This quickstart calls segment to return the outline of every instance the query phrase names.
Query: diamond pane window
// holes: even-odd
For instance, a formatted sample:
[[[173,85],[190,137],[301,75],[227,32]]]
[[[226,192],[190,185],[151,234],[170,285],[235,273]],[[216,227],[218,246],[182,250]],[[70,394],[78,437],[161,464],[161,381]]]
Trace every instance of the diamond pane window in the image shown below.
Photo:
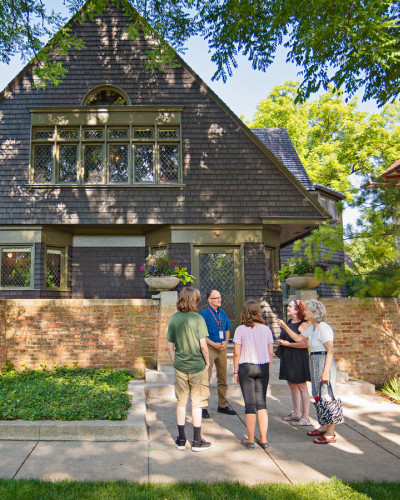
[[[128,136],[128,130],[126,129],[109,129],[109,137],[113,139],[126,139]]]
[[[230,318],[235,317],[235,287],[234,264],[234,254],[230,253],[201,253],[199,257],[200,283],[200,291],[202,299],[200,308],[206,307],[208,304],[206,297],[207,291],[211,289],[217,290],[221,293],[223,309],[225,310]]]
[[[149,139],[153,138],[153,129],[149,128],[145,128],[143,129],[135,129],[134,132],[134,138],[137,139]]]
[[[53,155],[52,151],[53,147],[52,145],[35,145],[34,150],[34,182],[39,183],[46,183],[51,182],[52,178],[52,171]]]
[[[178,130],[176,129],[172,129],[168,130],[159,130],[159,138],[169,138],[173,139],[173,138],[177,139],[178,137]]]
[[[173,182],[178,182],[178,145],[160,145],[159,149],[160,153],[160,183]]]
[[[22,288],[31,286],[31,248],[3,248],[1,254],[1,287],[11,287]]]
[[[77,183],[77,169],[78,145],[60,145],[59,150],[59,181],[67,183]]]
[[[62,263],[63,251],[58,249],[47,249],[46,256],[46,286],[49,288],[60,288],[62,281]]]
[[[135,178],[136,182],[154,182],[153,161],[153,145],[140,146],[142,145],[136,145],[134,150],[135,166]]]
[[[96,128],[94,129],[85,129],[84,136],[85,134],[85,139],[102,139],[103,137],[104,129],[102,128]]]
[[[35,133],[35,139],[53,139],[54,133],[54,129],[50,129],[48,130],[36,130]]]
[[[128,145],[111,145],[109,151],[109,178],[110,182],[124,183],[128,182]]]
[[[84,145],[84,181],[88,183],[102,183],[103,179],[103,145]]]
[[[79,137],[78,129],[59,129],[59,137],[62,139],[78,139]]]

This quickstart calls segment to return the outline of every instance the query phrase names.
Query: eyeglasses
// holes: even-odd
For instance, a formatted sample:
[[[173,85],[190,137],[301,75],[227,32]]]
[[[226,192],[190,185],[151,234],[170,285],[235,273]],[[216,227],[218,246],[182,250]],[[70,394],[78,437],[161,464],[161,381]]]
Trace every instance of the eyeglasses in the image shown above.
[[[218,300],[222,299],[222,297],[209,297],[210,300]]]

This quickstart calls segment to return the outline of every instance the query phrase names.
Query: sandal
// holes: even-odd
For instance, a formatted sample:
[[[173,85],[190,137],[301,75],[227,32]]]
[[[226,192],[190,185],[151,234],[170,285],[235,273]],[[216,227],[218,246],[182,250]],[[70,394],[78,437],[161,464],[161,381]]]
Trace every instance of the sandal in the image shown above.
[[[291,420],[290,425],[295,426],[310,426],[311,424],[309,420],[310,419],[300,418],[300,419],[296,421],[292,421]]]
[[[299,420],[301,417],[301,415],[296,414],[293,412],[288,415],[282,418],[282,420],[287,421],[292,421]]]
[[[259,442],[260,445],[263,449],[267,449],[269,447],[269,443],[267,442]]]
[[[324,436],[327,430],[315,429],[306,433],[308,434],[306,435],[311,436]]]
[[[254,449],[255,445],[254,446],[254,442],[250,442],[244,439],[242,439],[239,443],[247,449]]]
[[[319,444],[325,444],[332,443],[336,441],[336,436],[335,434],[332,436],[326,437],[323,435],[318,438],[314,440],[314,443]]]

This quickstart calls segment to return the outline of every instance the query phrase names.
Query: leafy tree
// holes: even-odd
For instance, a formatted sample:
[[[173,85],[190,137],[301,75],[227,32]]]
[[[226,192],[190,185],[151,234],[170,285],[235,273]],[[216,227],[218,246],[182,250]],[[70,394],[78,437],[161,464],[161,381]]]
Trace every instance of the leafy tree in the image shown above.
[[[303,100],[323,87],[326,91],[331,83],[336,88],[343,88],[350,97],[360,89],[364,89],[364,100],[374,98],[381,105],[396,99],[400,93],[400,3],[396,0],[362,0],[358,1],[336,0],[329,2],[317,0],[129,0],[131,4],[146,21],[133,18],[130,34],[135,38],[141,30],[156,37],[159,43],[149,56],[151,68],[174,59],[168,44],[181,52],[190,35],[199,35],[207,40],[212,61],[217,65],[214,78],[226,80],[237,65],[236,56],[243,53],[252,63],[254,69],[265,71],[273,61],[278,47],[283,46],[287,51],[287,61],[295,63],[300,69],[303,79],[297,93],[297,99]],[[10,54],[20,52],[29,58],[41,47],[43,38],[51,35],[59,26],[61,19],[57,14],[47,14],[44,0],[1,0],[0,29],[0,56],[5,63]],[[80,16],[101,12],[107,4],[108,0],[89,0]],[[79,43],[65,30],[54,43],[65,51]],[[84,0],[63,0],[73,13],[84,4]],[[55,83],[63,76],[61,66],[54,69],[53,79],[47,77],[47,81]],[[129,4],[121,0],[109,0],[125,7]],[[51,58],[45,59],[45,68],[51,68]],[[40,76],[46,82],[46,72]]]
[[[344,193],[350,202],[359,190],[351,185],[349,177],[353,172],[361,177],[374,176],[389,166],[395,159],[400,157],[400,144],[398,140],[400,133],[400,106],[398,102],[385,105],[379,113],[368,113],[359,111],[357,98],[352,98],[346,102],[342,93],[335,92],[332,88],[314,100],[297,103],[296,98],[298,82],[287,82],[283,85],[275,87],[266,98],[260,102],[252,122],[246,122],[250,128],[260,128],[281,127],[286,128],[310,177],[313,182],[322,184]]]

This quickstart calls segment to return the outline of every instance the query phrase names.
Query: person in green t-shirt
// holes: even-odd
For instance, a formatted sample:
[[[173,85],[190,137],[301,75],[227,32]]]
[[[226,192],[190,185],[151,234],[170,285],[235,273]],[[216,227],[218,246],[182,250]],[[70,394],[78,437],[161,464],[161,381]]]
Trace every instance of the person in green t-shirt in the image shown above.
[[[186,286],[179,294],[177,305],[178,312],[173,315],[169,323],[167,338],[169,354],[175,370],[175,393],[177,401],[177,422],[179,434],[175,441],[176,448],[180,450],[186,450],[186,438],[185,429],[186,409],[189,393],[191,398],[194,436],[191,446],[192,451],[203,451],[211,448],[211,443],[201,438],[202,408],[206,405],[209,398],[209,383],[208,379],[209,357],[206,339],[208,332],[205,321],[201,315],[197,313],[196,307],[200,300],[200,293],[198,289]]]

